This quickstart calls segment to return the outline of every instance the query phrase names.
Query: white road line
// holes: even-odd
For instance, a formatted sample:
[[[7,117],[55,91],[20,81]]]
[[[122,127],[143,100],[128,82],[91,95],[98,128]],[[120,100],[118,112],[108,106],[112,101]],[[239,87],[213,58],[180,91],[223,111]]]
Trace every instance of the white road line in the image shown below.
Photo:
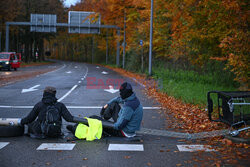
[[[78,85],[74,85],[71,89],[72,90],[70,90],[62,97],[57,101],[60,102],[61,101],[68,96]]]
[[[134,78],[132,78],[134,81],[140,85],[145,88],[145,85],[138,81]]]
[[[103,107],[101,106],[66,106],[67,108],[72,109],[100,109]],[[12,106],[0,105],[0,108],[10,108],[25,109],[29,109],[35,107],[33,106]],[[143,107],[144,110],[158,110],[162,108],[159,107]]]
[[[155,110],[153,109],[158,110],[162,108],[160,107],[143,107],[143,109],[149,109],[150,110],[152,109]]]
[[[64,63],[63,66],[53,71],[51,71],[40,75],[43,75],[55,72],[60,70],[66,67],[66,65]],[[39,76],[39,75],[38,74],[38,76]]]
[[[86,77],[88,73],[88,67],[86,67],[87,69],[85,74],[83,78],[87,78]]]
[[[0,142],[0,149],[1,149],[8,145],[10,143],[8,142]]]
[[[71,89],[72,90],[70,90],[62,97],[57,101],[60,102],[61,101],[68,96],[78,85],[74,85]],[[87,70],[86,68],[86,73],[85,73],[84,77],[85,79],[88,73],[88,68],[86,65]]]
[[[0,105],[0,108],[12,108],[25,109],[33,108],[35,106],[10,106]]]
[[[108,152],[109,151],[144,151],[144,148],[142,144],[109,144]]]
[[[109,72],[103,71],[102,74],[107,75],[108,73]]]
[[[179,150],[179,151],[183,152],[187,152],[200,151],[204,151],[208,152],[213,151],[217,151],[213,149],[212,148],[212,147],[208,145],[177,145],[177,146]]]
[[[78,83],[81,83],[81,81],[78,81]]]
[[[44,143],[40,145],[36,150],[73,150],[73,149],[75,146],[75,144],[65,143]]]

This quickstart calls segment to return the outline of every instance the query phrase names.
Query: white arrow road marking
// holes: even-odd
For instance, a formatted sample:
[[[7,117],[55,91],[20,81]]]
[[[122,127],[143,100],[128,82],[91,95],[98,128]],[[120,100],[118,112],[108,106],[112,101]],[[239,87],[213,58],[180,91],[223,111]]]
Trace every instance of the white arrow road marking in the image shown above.
[[[66,106],[67,108],[72,109],[100,109],[103,107],[101,106]],[[25,109],[30,109],[34,107],[35,106],[8,106],[0,105],[0,108],[10,108]],[[159,107],[143,107],[144,110],[158,110],[162,108]]]
[[[0,149],[1,149],[8,145],[10,143],[8,142],[0,142]]]
[[[103,71],[103,72],[101,73],[105,75],[109,73],[105,71]]]
[[[217,150],[212,149],[212,147],[208,145],[177,145],[178,149],[183,152],[183,151],[185,152],[200,151],[205,151],[207,152],[211,151],[215,151]]]
[[[109,144],[108,152],[109,151],[144,151],[144,148],[142,144]]]
[[[23,93],[39,90],[34,88],[36,88],[40,86],[41,85],[36,85],[28,89],[22,89],[22,92],[20,93]]]
[[[65,143],[44,143],[40,145],[36,150],[73,150],[73,149],[75,146],[75,144]]]
[[[114,89],[113,86],[109,85],[109,89],[105,89],[103,90],[113,94],[114,93],[118,92],[119,90],[118,89]]]
[[[69,74],[73,72],[69,71],[67,72],[65,72]]]

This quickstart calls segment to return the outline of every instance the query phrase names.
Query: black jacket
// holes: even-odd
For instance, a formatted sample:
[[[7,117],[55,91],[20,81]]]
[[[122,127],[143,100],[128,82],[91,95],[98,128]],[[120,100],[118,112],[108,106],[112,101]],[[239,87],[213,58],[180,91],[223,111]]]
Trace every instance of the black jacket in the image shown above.
[[[55,104],[55,106],[58,110],[61,117],[63,117],[66,121],[71,122],[73,121],[73,117],[66,107],[63,103],[57,102],[55,95],[47,92],[45,92],[41,101],[36,104],[32,110],[26,117],[21,120],[21,123],[22,125],[27,124],[32,122],[37,118],[39,119],[37,119],[41,124],[45,119],[46,112],[47,110],[47,106],[54,104]]]

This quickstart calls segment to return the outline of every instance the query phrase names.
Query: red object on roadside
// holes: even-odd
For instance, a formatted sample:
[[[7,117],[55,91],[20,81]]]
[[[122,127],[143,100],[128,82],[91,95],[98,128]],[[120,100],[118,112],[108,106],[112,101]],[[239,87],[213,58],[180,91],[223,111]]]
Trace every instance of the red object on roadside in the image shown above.
[[[21,53],[11,52],[0,52],[0,69],[8,69],[10,71],[12,69],[17,70],[17,68],[20,68],[21,60]]]

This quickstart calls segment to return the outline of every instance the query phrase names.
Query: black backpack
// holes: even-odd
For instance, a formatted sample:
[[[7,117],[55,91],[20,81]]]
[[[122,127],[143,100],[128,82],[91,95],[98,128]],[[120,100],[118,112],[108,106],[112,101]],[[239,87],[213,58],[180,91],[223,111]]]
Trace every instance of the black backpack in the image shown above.
[[[45,136],[52,137],[57,137],[61,135],[61,126],[62,124],[61,117],[58,110],[55,106],[55,104],[47,106],[47,109],[44,122],[42,122],[41,127],[42,131]]]

